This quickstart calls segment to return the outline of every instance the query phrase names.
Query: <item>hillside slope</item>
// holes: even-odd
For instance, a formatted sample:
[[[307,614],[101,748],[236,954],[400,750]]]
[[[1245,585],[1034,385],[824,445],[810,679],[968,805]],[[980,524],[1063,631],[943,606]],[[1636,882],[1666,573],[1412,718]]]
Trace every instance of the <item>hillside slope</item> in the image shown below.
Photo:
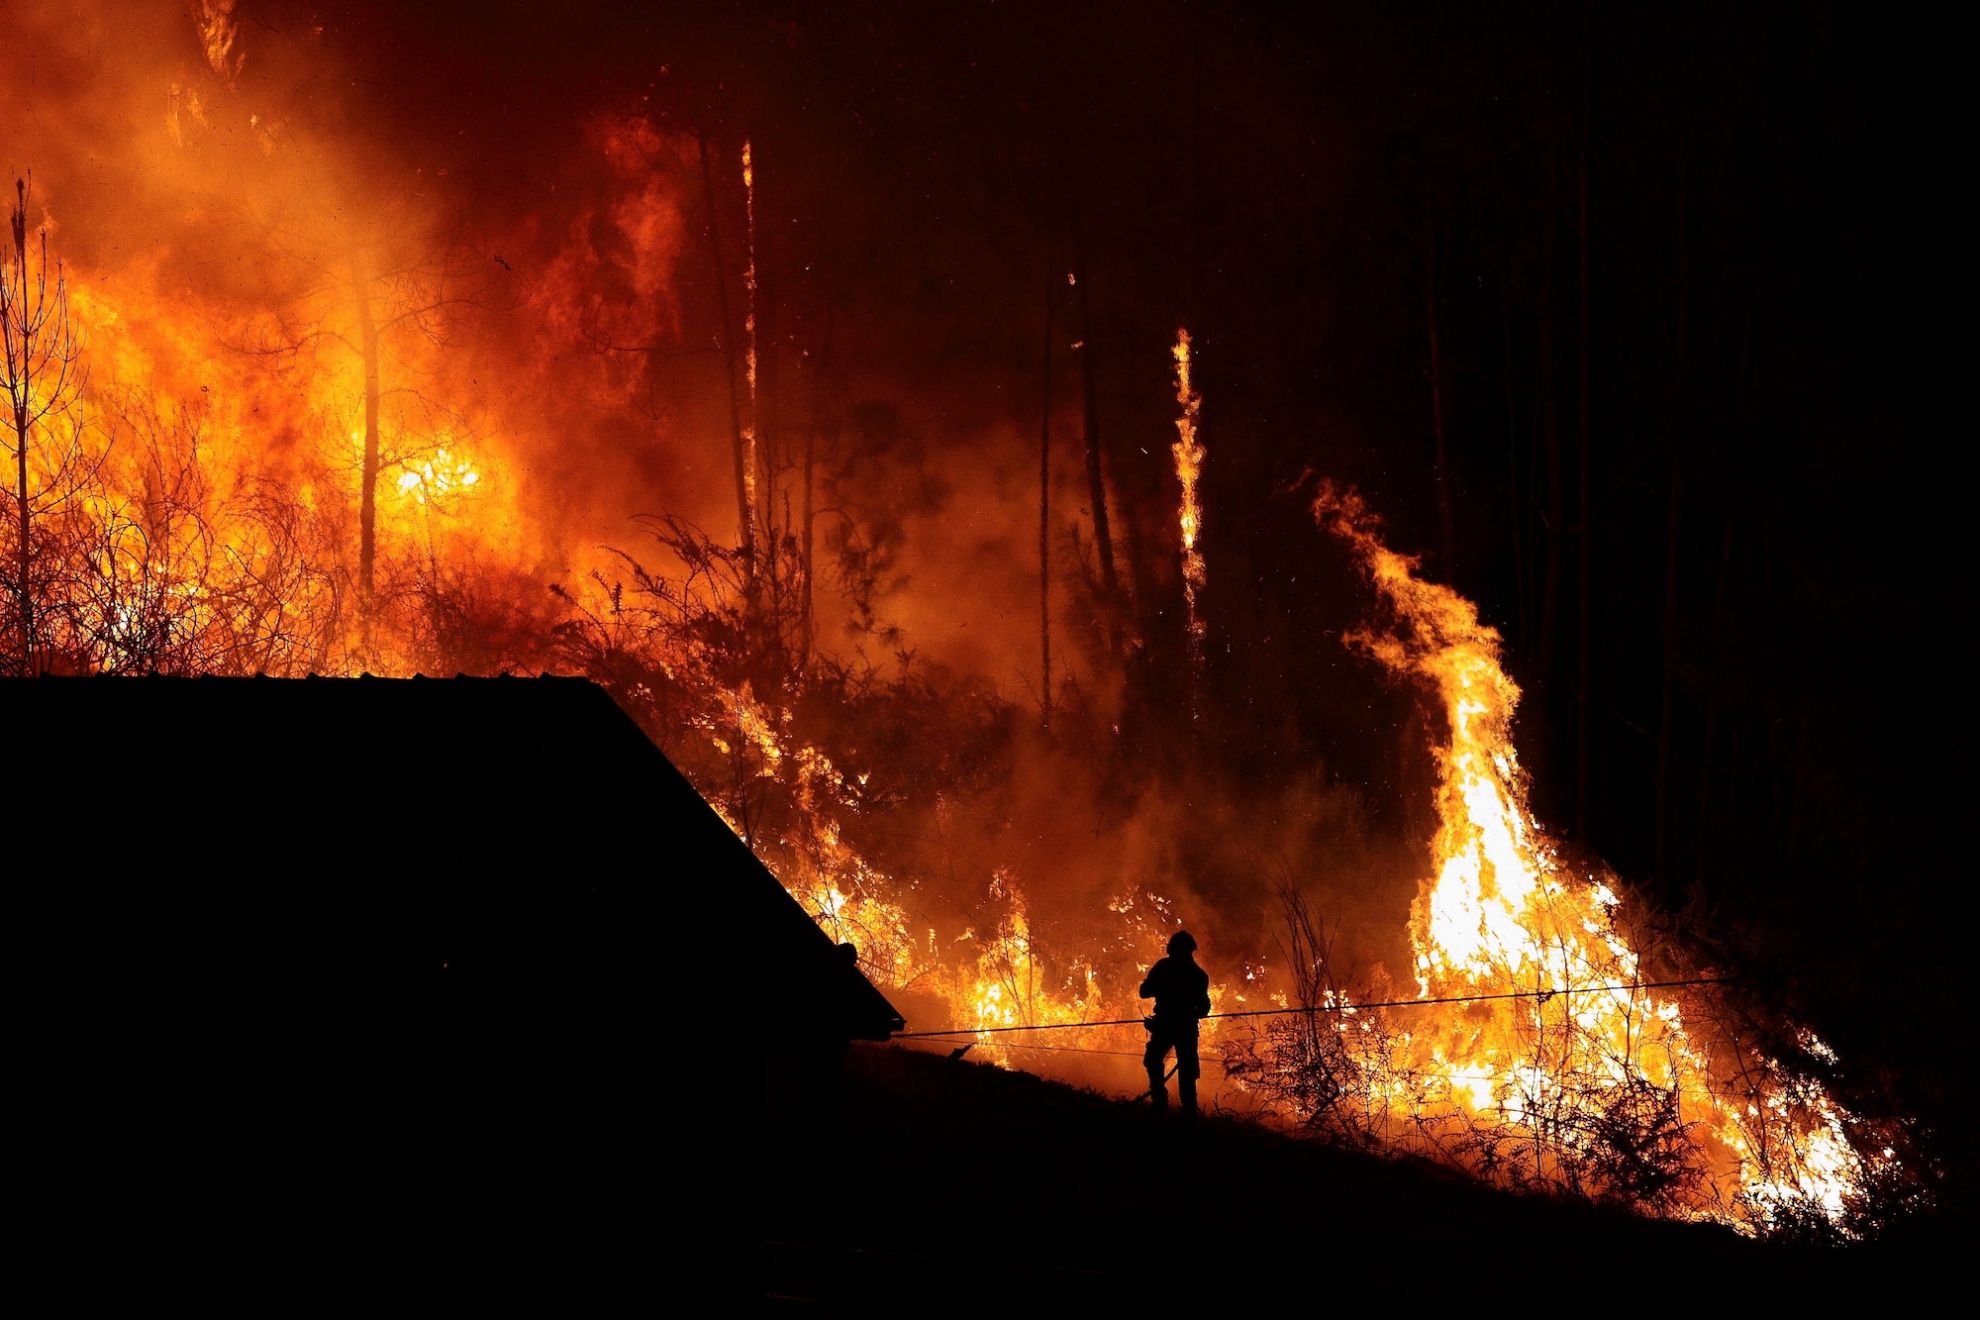
[[[1748,1241],[1716,1226],[1655,1222],[1591,1205],[1507,1194],[1421,1162],[1378,1159],[1287,1136],[1243,1120],[1208,1118],[1193,1124],[1032,1076],[901,1048],[861,1047],[851,1051],[840,1112],[778,1133],[768,1163],[764,1292],[794,1303],[915,1306],[936,1312],[1022,1305],[1054,1312],[1183,1301],[1226,1308],[1283,1300],[1309,1306],[1362,1296],[1413,1302],[1544,1294],[1571,1308],[1606,1298],[1626,1311],[1673,1300],[1779,1299],[1859,1274],[1860,1255],[1786,1250]]]

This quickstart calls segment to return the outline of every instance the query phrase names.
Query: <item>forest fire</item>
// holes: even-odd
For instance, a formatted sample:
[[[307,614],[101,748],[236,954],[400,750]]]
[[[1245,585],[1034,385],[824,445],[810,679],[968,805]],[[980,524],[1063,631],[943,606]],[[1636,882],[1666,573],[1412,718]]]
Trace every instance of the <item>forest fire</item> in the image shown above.
[[[1411,910],[1411,934],[1420,996],[1457,1005],[1416,1011],[1385,1029],[1383,1053],[1363,1052],[1366,1023],[1340,1024],[1348,1058],[1392,1110],[1390,1119],[1428,1137],[1528,1165],[1533,1179],[1580,1187],[1610,1179],[1625,1185],[1611,1188],[1674,1210],[1763,1228],[1780,1209],[1808,1207],[1839,1220],[1862,1190],[1867,1170],[1832,1099],[1813,1081],[1796,1082],[1739,1041],[1708,1041],[1687,1023],[1682,991],[1652,985],[1621,898],[1597,873],[1577,874],[1557,853],[1530,812],[1511,730],[1519,692],[1501,666],[1501,641],[1468,600],[1418,576],[1414,562],[1383,545],[1360,498],[1323,484],[1314,514],[1349,544],[1394,620],[1394,628],[1366,629],[1346,639],[1399,678],[1424,686],[1448,729],[1438,748],[1437,831],[1431,847],[1433,867]],[[1709,976],[1692,990],[1693,1017],[1713,1016]]]
[[[745,220],[745,255],[744,278],[745,302],[744,347],[746,398],[746,412],[740,424],[740,456],[745,523],[752,522],[761,504],[759,489],[761,461],[758,432],[760,424],[759,401],[758,278],[755,174],[751,143],[745,139],[741,149],[740,173],[744,194]],[[753,536],[753,529],[743,532],[745,540]]]
[[[1403,1000],[1360,1006],[1314,977],[1331,975],[1324,949],[1307,948],[1313,964],[1255,986],[1297,1018],[1302,1004],[1318,1011],[1261,1057],[1239,1049],[1232,1075],[1304,1122],[1349,1123],[1361,1136],[1496,1169],[1500,1178],[1605,1196],[1761,1231],[1783,1214],[1845,1219],[1882,1155],[1863,1156],[1845,1115],[1822,1088],[1724,1030],[1716,979],[1646,968],[1625,903],[1602,875],[1571,871],[1532,816],[1510,731],[1519,693],[1499,662],[1500,640],[1462,596],[1417,576],[1413,561],[1385,547],[1358,496],[1323,487],[1315,516],[1350,545],[1395,623],[1346,639],[1399,678],[1422,686],[1444,719],[1449,739],[1431,750],[1440,768],[1432,870],[1410,912],[1419,1008]],[[769,711],[744,694],[730,694],[710,740],[727,755],[731,733],[754,749],[753,774],[767,780],[788,774],[796,799],[786,834],[768,840],[734,817],[729,825],[778,865],[784,881],[837,939],[853,943],[882,985],[920,991],[946,1007],[949,1041],[974,1043],[994,1059],[1034,1068],[1042,1037],[995,1035],[1021,1028],[1080,1029],[1041,1047],[1061,1053],[1118,1049],[1101,1024],[1135,1011],[1126,994],[1134,952],[1158,937],[1168,912],[1158,897],[1138,913],[1131,899],[1109,905],[1123,926],[1104,948],[1049,957],[1035,944],[1021,888],[1000,868],[988,888],[1003,910],[993,930],[964,929],[945,951],[931,922],[913,916],[916,888],[876,869],[846,843],[840,816],[859,810],[853,788],[820,750],[787,742],[791,713]],[[1216,1006],[1260,1012],[1219,984]],[[1287,1077],[1315,1069],[1326,1074],[1319,1104],[1306,1080]],[[1801,1049],[1834,1059],[1803,1032]]]
[[[56,4],[24,10],[48,90],[9,89],[24,154],[0,279],[7,436],[0,513],[0,669],[13,676],[573,675],[604,687],[790,895],[911,1025],[898,1042],[1140,1097],[1144,972],[1181,926],[1199,940],[1214,1009],[1201,1034],[1211,1108],[1355,1149],[1429,1157],[1493,1183],[1763,1234],[1853,1240],[1926,1203],[1928,1125],[1915,1120],[1847,992],[1789,991],[1779,969],[1821,964],[1876,907],[1888,796],[1840,734],[1828,650],[1865,636],[1810,495],[1776,475],[1791,459],[1824,492],[1840,445],[1775,442],[1807,422],[1760,305],[1701,310],[1691,271],[1768,240],[1697,233],[1743,204],[1693,195],[1694,171],[1739,173],[1680,133],[1629,156],[1628,187],[1668,165],[1677,218],[1666,236],[1641,198],[1601,218],[1603,128],[1548,98],[1518,131],[1472,112],[1415,121],[1378,78],[1363,110],[1319,116],[1277,71],[1258,80],[1256,114],[1223,106],[1270,40],[1095,86],[1087,68],[1032,69],[1034,32],[979,51],[934,32],[905,52],[823,17],[725,28],[557,31],[561,63],[468,22],[332,19],[229,2],[124,21],[110,4],[75,26]],[[600,822],[633,852],[667,847],[625,811]],[[1813,858],[1834,860],[1828,888],[1781,917]],[[1150,67],[1210,40],[1183,14]],[[442,77],[431,50],[489,44]],[[1220,457],[1205,482],[1204,383]]]
[[[1175,423],[1178,436],[1172,447],[1181,494],[1179,521],[1187,628],[1194,666],[1200,667],[1205,626],[1200,616],[1198,598],[1207,581],[1207,566],[1198,545],[1202,529],[1202,512],[1197,490],[1205,455],[1197,430],[1201,401],[1192,384],[1192,346],[1187,328],[1179,329],[1172,351],[1179,413]]]

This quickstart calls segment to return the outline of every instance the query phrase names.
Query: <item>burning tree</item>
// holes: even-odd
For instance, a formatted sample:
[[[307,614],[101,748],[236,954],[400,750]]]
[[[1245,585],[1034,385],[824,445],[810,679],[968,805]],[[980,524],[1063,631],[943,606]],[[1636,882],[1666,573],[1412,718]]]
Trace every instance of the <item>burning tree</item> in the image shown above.
[[[359,607],[369,617],[379,594],[380,491],[394,487],[424,510],[436,502],[463,497],[481,476],[462,454],[459,438],[467,428],[463,414],[408,379],[390,379],[395,340],[443,346],[455,321],[467,311],[484,305],[488,282],[466,274],[466,263],[441,245],[402,231],[390,246],[351,236],[344,254],[324,254],[275,243],[295,264],[302,282],[251,328],[245,345],[252,354],[298,357],[340,347],[361,372],[357,419],[343,427],[355,451],[358,506],[356,578]]]
[[[212,414],[205,394],[186,404],[159,397],[143,378],[93,391],[106,405],[85,417],[84,326],[109,327],[108,354],[113,366],[129,346],[119,342],[120,313],[88,287],[73,292],[63,265],[50,266],[46,227],[29,234],[30,189],[24,179],[18,183],[10,246],[0,269],[0,339],[13,454],[6,580],[11,607],[5,654],[14,672],[157,673],[301,672],[324,665],[335,652],[343,610],[330,527],[287,482],[238,470],[216,470],[206,433]]]
[[[38,520],[74,498],[78,485],[90,474],[83,443],[85,424],[83,397],[87,374],[81,362],[82,348],[69,308],[68,285],[60,262],[50,276],[46,226],[29,231],[27,180],[17,180],[9,247],[0,263],[0,390],[4,390],[13,452],[13,553],[8,558],[14,607],[9,650],[15,672],[34,673],[49,664],[49,619],[45,617],[57,585],[50,571],[61,559],[47,553]]]

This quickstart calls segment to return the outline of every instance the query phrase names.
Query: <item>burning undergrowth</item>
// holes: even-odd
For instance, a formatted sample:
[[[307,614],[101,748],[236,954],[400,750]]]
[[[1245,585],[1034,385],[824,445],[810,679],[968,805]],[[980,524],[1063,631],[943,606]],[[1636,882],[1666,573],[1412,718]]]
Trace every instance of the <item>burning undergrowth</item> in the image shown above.
[[[1511,729],[1520,692],[1500,663],[1500,637],[1457,592],[1419,577],[1415,561],[1383,545],[1376,521],[1354,493],[1322,483],[1313,508],[1320,523],[1347,544],[1377,595],[1379,622],[1348,635],[1347,644],[1417,691],[1442,717],[1431,751],[1438,765],[1437,828],[1409,920],[1415,985],[1344,984],[1326,927],[1296,892],[1287,894],[1287,960],[1303,1012],[1272,1024],[1235,1053],[1233,1066],[1306,1122],[1354,1140],[1430,1151],[1514,1184],[1556,1189],[1744,1227],[1860,1233],[1911,1195],[1891,1144],[1898,1128],[1853,1116],[1823,1083],[1839,1060],[1814,1033],[1743,1010],[1725,977],[1697,967],[1598,861],[1574,857],[1551,840],[1530,809]]]
[[[1314,513],[1347,546],[1376,592],[1376,623],[1347,635],[1348,645],[1432,705],[1435,835],[1407,920],[1408,975],[1394,978],[1380,960],[1383,877],[1408,864],[1371,833],[1351,796],[1317,782],[1234,790],[1199,757],[1128,767],[1090,711],[1063,704],[1056,735],[962,676],[932,672],[907,678],[825,665],[779,675],[762,670],[745,576],[733,556],[677,527],[665,533],[678,557],[704,565],[701,596],[644,571],[610,590],[615,612],[565,629],[577,666],[612,681],[794,894],[924,1028],[941,1025],[999,1062],[1080,1077],[1080,1055],[1132,1054],[1133,1041],[1106,1027],[1009,1037],[973,1029],[1079,1025],[1138,1015],[1133,983],[1165,933],[1187,916],[1223,955],[1212,994],[1218,1013],[1293,1012],[1211,1023],[1205,1050],[1221,1057],[1231,1101],[1370,1148],[1428,1153],[1495,1180],[1748,1228],[1860,1235],[1917,1195],[1897,1154],[1900,1128],[1856,1116],[1830,1089],[1840,1063],[1815,1034],[1753,1009],[1722,973],[1693,964],[1680,939],[1595,860],[1573,858],[1532,816],[1511,732],[1518,691],[1499,663],[1499,639],[1460,595],[1418,576],[1413,561],[1386,548],[1358,497],[1323,486]],[[666,664],[612,639],[629,628],[650,639],[658,616]]]
[[[1314,513],[1375,593],[1346,637],[1369,695],[1350,737],[1395,742],[1406,774],[1354,782],[1320,761],[1298,721],[1301,693],[1229,691],[1220,654],[1332,641],[1218,635],[1217,523],[1206,524],[1209,479],[1203,389],[1215,381],[1186,330],[1157,362],[1174,372],[1176,509],[1137,507],[1102,469],[1090,367],[1076,408],[1052,364],[1090,350],[1083,279],[1078,322],[1047,293],[1043,463],[1006,422],[954,424],[895,369],[834,349],[830,297],[808,283],[775,146],[640,102],[581,116],[561,159],[515,209],[488,214],[441,171],[389,169],[341,147],[341,113],[290,89],[223,21],[201,28],[203,67],[159,69],[152,44],[43,17],[35,34],[57,70],[108,54],[114,97],[81,87],[69,178],[100,144],[116,159],[113,184],[17,195],[7,277],[15,497],[0,537],[1,649],[10,670],[121,673],[483,672],[551,668],[590,675],[613,692],[810,912],[922,1028],[953,1027],[984,1056],[1119,1087],[1134,1027],[981,1037],[973,1030],[1138,1017],[1140,973],[1179,922],[1204,941],[1219,1012],[1293,1011],[1210,1024],[1205,1051],[1223,1059],[1227,1100],[1363,1145],[1435,1154],[1490,1178],[1744,1225],[1858,1233],[1906,1199],[1908,1146],[1840,1100],[1840,1063],[1818,1038],[1714,983],[1616,876],[1554,842],[1531,810],[1512,734],[1519,693],[1474,605],[1388,548],[1354,495],[1323,488]],[[313,68],[308,35],[285,58]]]

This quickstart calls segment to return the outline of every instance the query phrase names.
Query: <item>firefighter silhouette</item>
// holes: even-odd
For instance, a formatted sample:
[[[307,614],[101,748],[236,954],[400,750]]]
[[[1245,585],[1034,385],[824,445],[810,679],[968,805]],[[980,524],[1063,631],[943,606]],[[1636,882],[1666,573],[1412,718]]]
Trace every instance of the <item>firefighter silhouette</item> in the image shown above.
[[[1177,931],[1167,942],[1167,956],[1154,963],[1140,987],[1140,997],[1155,999],[1153,1014],[1144,1019],[1150,1037],[1143,1057],[1150,1084],[1149,1094],[1157,1109],[1166,1108],[1168,1101],[1164,1064],[1169,1051],[1175,1051],[1179,1101],[1185,1114],[1197,1112],[1196,1085],[1200,1072],[1198,1056],[1198,1021],[1210,1013],[1209,976],[1194,960],[1197,941],[1186,931]]]

